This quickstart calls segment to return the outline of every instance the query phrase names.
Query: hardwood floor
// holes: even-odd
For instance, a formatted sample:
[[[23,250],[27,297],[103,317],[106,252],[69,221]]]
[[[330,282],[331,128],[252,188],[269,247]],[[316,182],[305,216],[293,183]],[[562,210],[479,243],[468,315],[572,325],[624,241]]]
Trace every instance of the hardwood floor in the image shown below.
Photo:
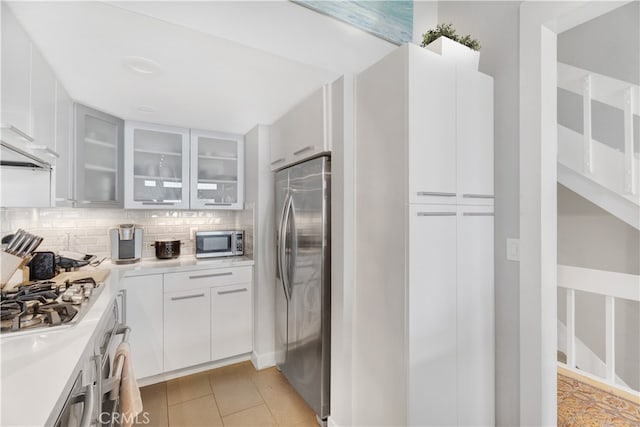
[[[272,367],[257,372],[249,361],[229,366],[145,387],[141,391],[144,409],[142,414],[138,416],[138,425],[165,426],[285,426],[317,427],[315,413],[289,384],[282,374]],[[145,424],[145,411],[150,422]]]
[[[562,427],[601,427],[605,426],[634,427],[640,426],[640,399],[632,394],[623,392],[563,368],[558,368],[558,419],[557,426]]]

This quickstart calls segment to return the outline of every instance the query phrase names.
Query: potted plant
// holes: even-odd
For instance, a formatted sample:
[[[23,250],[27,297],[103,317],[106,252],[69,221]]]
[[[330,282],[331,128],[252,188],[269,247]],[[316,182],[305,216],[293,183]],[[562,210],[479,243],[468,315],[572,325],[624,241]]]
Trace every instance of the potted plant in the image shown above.
[[[431,29],[423,34],[423,39],[421,46],[450,59],[476,70],[478,69],[480,44],[478,40],[471,37],[470,35],[460,36],[456,34],[456,30],[451,23],[447,24],[443,23],[438,25],[435,29]]]

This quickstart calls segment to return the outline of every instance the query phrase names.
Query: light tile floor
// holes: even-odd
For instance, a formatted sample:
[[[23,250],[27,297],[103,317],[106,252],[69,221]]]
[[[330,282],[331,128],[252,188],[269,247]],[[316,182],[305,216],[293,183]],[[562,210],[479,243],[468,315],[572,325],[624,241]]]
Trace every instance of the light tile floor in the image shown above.
[[[158,426],[286,426],[317,427],[315,415],[313,411],[291,386],[281,373],[274,368],[256,371],[249,361],[141,388],[144,409],[151,421],[145,425]],[[145,421],[145,417],[139,416],[140,425]]]

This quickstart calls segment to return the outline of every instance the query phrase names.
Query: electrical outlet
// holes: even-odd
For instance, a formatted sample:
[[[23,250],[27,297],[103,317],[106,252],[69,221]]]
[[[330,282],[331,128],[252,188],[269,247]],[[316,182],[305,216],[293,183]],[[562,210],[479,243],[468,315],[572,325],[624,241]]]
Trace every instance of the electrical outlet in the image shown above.
[[[507,238],[506,241],[506,256],[507,260],[514,261],[520,261],[520,246],[519,239]]]

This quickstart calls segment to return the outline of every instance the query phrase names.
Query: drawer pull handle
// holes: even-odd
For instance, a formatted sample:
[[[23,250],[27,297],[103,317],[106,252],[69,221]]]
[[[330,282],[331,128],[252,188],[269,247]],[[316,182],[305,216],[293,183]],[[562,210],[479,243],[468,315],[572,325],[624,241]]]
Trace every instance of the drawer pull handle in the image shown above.
[[[464,211],[463,216],[494,216],[494,213],[492,212],[465,212]]]
[[[493,199],[494,197],[493,195],[477,194],[463,194],[463,198],[476,198],[489,199]]]
[[[230,206],[233,204],[229,203],[205,203],[205,206]]]
[[[456,193],[436,192],[427,192],[421,191],[416,193],[419,196],[431,196],[450,197],[455,197]]]
[[[423,217],[438,216],[456,216],[456,212],[419,212],[418,211],[417,216]]]
[[[274,165],[285,161],[285,158],[280,158],[271,162],[271,165]]]
[[[218,291],[217,294],[220,295],[230,294],[244,292],[248,291],[248,289],[246,288],[241,288],[243,289],[239,289],[224,291]]]
[[[313,150],[316,147],[312,145],[308,146],[307,146],[296,151],[295,150],[293,154],[297,156],[298,155],[303,153],[307,151]]]
[[[189,276],[189,279],[194,279],[205,278],[214,277],[229,276],[233,275],[233,272],[225,272],[223,273],[216,273],[200,275]]]
[[[174,205],[177,203],[173,202],[158,202],[144,201],[143,200],[142,205]]]
[[[202,297],[203,297],[206,295],[203,293],[199,294],[197,294],[184,296],[172,297],[171,300],[174,301],[190,299]]]

